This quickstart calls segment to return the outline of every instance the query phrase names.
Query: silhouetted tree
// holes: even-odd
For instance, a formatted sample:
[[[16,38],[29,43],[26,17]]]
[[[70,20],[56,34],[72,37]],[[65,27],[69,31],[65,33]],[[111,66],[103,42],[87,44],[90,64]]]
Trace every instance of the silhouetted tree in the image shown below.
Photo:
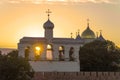
[[[10,52],[7,54],[7,56],[12,57],[18,57],[18,50],[14,50]]]
[[[0,80],[31,80],[33,78],[34,72],[32,68],[27,60],[21,57],[18,57],[18,51],[14,51],[10,52],[8,55],[4,55],[0,56]]]
[[[2,55],[2,51],[0,49],[0,55]]]
[[[109,41],[96,41],[89,43],[84,45],[84,46],[80,48],[79,55],[80,61],[81,71],[118,71],[119,69],[120,54],[120,50],[113,42]]]

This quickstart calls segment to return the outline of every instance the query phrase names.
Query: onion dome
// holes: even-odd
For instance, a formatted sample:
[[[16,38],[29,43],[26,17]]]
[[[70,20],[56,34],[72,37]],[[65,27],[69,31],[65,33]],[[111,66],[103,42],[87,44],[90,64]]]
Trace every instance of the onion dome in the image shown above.
[[[81,38],[79,32],[81,30],[78,30],[78,34],[76,31],[76,40],[81,40]]]
[[[76,40],[81,40],[81,39],[80,35],[77,35]]]
[[[95,38],[95,35],[93,31],[88,27],[87,28],[84,32],[83,32],[81,37],[84,38]]]
[[[95,38],[95,36],[94,32],[90,29],[89,25],[89,21],[87,24],[87,29],[84,31],[83,32],[81,36],[83,38]]]
[[[44,24],[44,26],[43,24],[44,29],[53,29],[54,28],[54,24],[48,19]]]
[[[102,35],[102,31],[100,29],[100,35],[97,39],[97,40],[104,41],[105,41],[104,37]]]
[[[53,29],[54,27],[54,25],[49,19],[51,11],[48,9],[49,10],[45,12],[48,14],[48,20],[44,23],[43,27],[45,28],[43,29]]]

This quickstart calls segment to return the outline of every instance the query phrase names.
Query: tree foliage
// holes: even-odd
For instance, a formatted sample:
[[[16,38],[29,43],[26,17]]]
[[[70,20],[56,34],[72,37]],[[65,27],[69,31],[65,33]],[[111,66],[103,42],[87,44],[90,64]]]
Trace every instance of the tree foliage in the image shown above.
[[[119,70],[120,54],[120,50],[113,42],[109,41],[96,41],[89,43],[84,45],[84,46],[80,48],[79,56],[80,60],[81,71],[117,71]]]
[[[34,74],[34,72],[31,67],[28,61],[21,57],[18,57],[18,51],[13,51],[11,52],[7,55],[0,55],[0,80],[31,80]]]

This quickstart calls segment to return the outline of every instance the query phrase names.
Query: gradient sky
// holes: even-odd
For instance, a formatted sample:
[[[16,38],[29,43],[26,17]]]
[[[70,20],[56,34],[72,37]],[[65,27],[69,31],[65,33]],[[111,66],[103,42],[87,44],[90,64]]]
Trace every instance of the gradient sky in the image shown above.
[[[70,33],[72,32],[74,37],[76,36],[76,32],[80,29],[80,33],[82,33],[86,28],[87,22],[87,18],[91,19],[90,20],[90,27],[95,33],[99,31],[100,30],[102,30],[104,38],[110,40],[114,42],[119,46],[120,46],[120,0],[0,0],[0,48],[17,48],[17,44],[21,38],[25,36],[32,37],[43,37],[44,35],[43,23],[47,21],[47,14],[45,13],[47,9],[50,9],[52,12],[50,16],[51,21],[55,24],[54,32],[54,36],[57,37],[70,37]]]

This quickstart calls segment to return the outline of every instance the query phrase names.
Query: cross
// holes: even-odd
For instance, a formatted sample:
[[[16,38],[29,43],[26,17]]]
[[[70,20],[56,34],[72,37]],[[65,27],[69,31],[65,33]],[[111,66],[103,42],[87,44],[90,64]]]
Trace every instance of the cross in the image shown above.
[[[71,39],[73,35],[73,34],[71,31]]]
[[[100,35],[102,35],[102,30],[100,30]]]
[[[78,33],[77,31],[76,34],[76,38],[78,34]]]
[[[45,12],[48,14],[48,20],[51,12],[52,13],[49,9],[48,9],[49,10]]]
[[[87,19],[87,25],[89,28],[89,21],[91,20]]]
[[[89,21],[89,17],[87,20],[88,24],[90,20]]]
[[[78,36],[80,32],[80,29],[78,29]]]

